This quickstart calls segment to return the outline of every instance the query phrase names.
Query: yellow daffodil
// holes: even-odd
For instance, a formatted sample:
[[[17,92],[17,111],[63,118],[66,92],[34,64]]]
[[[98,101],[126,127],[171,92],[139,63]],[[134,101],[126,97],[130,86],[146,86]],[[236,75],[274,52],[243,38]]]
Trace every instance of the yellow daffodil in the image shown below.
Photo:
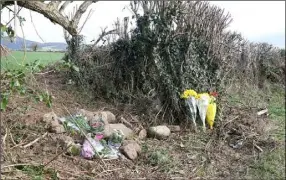
[[[185,90],[181,96],[181,98],[186,99],[193,96],[194,97],[195,97],[196,99],[197,95],[196,91],[195,91],[191,89],[187,89],[189,90]]]

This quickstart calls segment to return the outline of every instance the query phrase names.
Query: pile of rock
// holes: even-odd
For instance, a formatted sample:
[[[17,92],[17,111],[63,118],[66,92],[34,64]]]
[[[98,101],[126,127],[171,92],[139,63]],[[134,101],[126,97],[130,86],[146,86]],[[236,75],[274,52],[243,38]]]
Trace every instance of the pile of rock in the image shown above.
[[[132,129],[129,129],[132,125],[128,122],[127,126],[122,123],[118,123],[116,116],[112,112],[108,111],[101,111],[93,112],[81,109],[78,113],[86,117],[86,120],[90,126],[99,122],[103,121],[104,125],[103,136],[104,138],[108,138],[114,133],[118,131],[123,132],[124,136],[124,140],[119,148],[120,152],[130,159],[133,160],[137,158],[141,151],[141,148],[138,142],[139,141],[131,140],[135,135]],[[180,126],[171,126],[167,127],[167,126],[162,125],[160,126],[154,126],[147,129],[149,130],[142,129],[139,133],[136,139],[140,141],[144,140],[148,137],[163,140],[167,139],[170,136],[171,132],[176,132],[180,131]],[[59,134],[67,132],[64,127],[59,121],[59,118],[53,111],[44,115],[43,120],[46,124],[46,127],[50,132]],[[76,147],[80,148],[80,144],[74,142],[74,141],[71,137],[67,136],[66,140],[62,141],[66,147],[71,144],[72,144]],[[76,150],[71,148],[67,150],[72,154],[75,154],[72,152],[79,152]],[[127,122],[126,120],[122,122]]]

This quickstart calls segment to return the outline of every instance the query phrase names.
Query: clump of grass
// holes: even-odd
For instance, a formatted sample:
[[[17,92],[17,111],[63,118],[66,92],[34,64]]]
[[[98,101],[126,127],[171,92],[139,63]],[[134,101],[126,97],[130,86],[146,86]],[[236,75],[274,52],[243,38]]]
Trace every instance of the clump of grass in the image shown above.
[[[284,150],[281,148],[275,150],[274,151],[263,155],[262,158],[255,162],[251,169],[250,173],[251,173],[253,179],[285,179],[285,150]]]
[[[40,166],[26,165],[18,165],[20,166],[16,166],[16,168],[22,171],[26,174],[31,177],[32,180],[43,180],[47,178],[48,177],[52,180],[57,180],[59,179],[55,170],[48,168],[49,169],[44,169],[44,166]]]
[[[158,168],[158,170],[165,172],[170,172],[171,169],[175,166],[175,162],[171,155],[169,153],[167,149],[159,148],[161,149],[155,149],[151,150],[148,146],[147,144],[143,144],[142,147],[142,152],[145,153],[146,153],[146,159],[147,163],[153,166],[157,166]]]

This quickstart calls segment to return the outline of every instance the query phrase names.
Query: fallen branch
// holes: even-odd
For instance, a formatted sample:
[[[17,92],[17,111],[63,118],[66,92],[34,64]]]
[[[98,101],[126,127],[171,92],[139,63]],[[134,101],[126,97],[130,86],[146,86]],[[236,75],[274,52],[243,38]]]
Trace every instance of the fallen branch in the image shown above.
[[[37,138],[33,141],[29,143],[24,146],[22,146],[22,148],[26,148],[31,146],[41,139],[45,137],[47,135],[47,131],[46,133],[42,135],[42,136]]]

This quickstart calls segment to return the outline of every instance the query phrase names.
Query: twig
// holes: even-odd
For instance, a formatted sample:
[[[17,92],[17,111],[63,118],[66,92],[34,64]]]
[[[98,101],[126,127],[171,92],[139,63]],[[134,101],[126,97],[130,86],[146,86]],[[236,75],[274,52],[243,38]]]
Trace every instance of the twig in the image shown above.
[[[224,127],[228,124],[237,119],[238,118],[240,117],[238,116],[237,116],[232,119],[226,122],[223,126]]]
[[[45,133],[40,137],[37,138],[33,141],[23,146],[22,147],[22,148],[26,148],[31,146],[38,141],[43,138],[47,135],[47,132]]]
[[[13,144],[15,147],[17,145],[14,140],[12,136],[12,134],[9,130],[10,137]]]
[[[19,20],[22,33],[24,42],[24,56],[22,60],[22,66],[24,66],[24,62],[26,59],[26,52],[27,54],[26,49],[26,41],[24,32],[23,28],[23,24],[20,19],[18,15],[17,17]]]
[[[116,33],[116,29],[111,30],[106,32],[105,29],[102,31],[102,33],[93,45],[92,48],[93,49],[100,41],[104,36],[111,34],[116,34],[115,31]]]
[[[39,34],[37,30],[33,21],[31,10],[30,11],[30,16],[31,22],[33,26],[35,31],[38,36],[42,41],[42,42],[46,43],[45,42],[43,39]]]
[[[254,143],[255,144],[253,144],[255,148],[256,148],[261,152],[263,152],[263,149]]]
[[[52,162],[58,157],[64,153],[65,152],[67,152],[65,151],[73,145],[72,143],[70,144],[61,152],[51,159],[51,160],[44,164],[44,168],[45,167]]]
[[[88,171],[83,171],[75,173],[76,172],[70,172],[66,170],[57,169],[57,171],[59,171],[73,176],[80,177],[84,176],[87,177],[92,178],[90,176],[84,175],[85,174],[88,173]],[[80,173],[85,173],[83,174]]]
[[[34,73],[37,75],[44,75],[52,72],[56,72],[53,70],[51,70],[46,72],[40,73]]]
[[[14,18],[15,20],[15,16],[12,16],[14,17],[10,19],[8,23],[6,23],[6,27]],[[17,11],[16,15],[18,15],[20,11],[21,11],[23,7],[22,7]],[[8,9],[13,12],[13,10],[9,9],[11,8],[5,7]]]
[[[92,15],[94,11],[91,9],[90,10],[85,20],[78,33],[79,34],[80,34],[83,28],[88,20],[88,18],[89,20]]]
[[[114,169],[106,170],[102,172],[97,175],[98,176],[104,173],[116,171],[123,169],[121,168],[116,168]]]
[[[2,142],[3,144],[3,148],[5,148],[5,143],[6,145],[5,141],[6,143],[6,138],[8,133],[6,132],[8,131],[6,127],[5,129],[5,136],[4,134]]]

